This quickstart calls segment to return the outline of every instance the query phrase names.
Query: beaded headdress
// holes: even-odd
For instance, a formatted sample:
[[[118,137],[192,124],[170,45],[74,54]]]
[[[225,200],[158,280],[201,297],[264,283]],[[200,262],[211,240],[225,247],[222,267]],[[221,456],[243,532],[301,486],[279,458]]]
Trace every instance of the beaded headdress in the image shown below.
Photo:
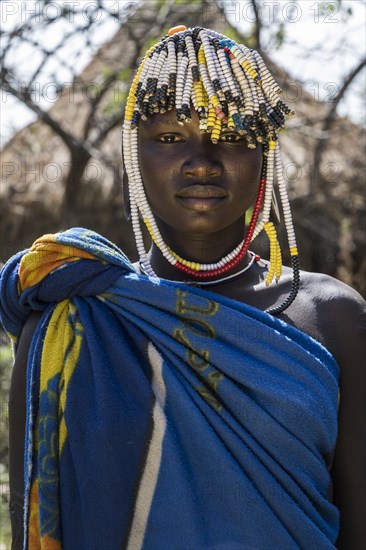
[[[289,201],[284,176],[278,137],[278,132],[284,128],[285,117],[293,113],[280,98],[281,91],[258,52],[235,42],[223,35],[212,30],[199,27],[188,28],[181,26],[172,29],[156,44],[148,50],[137,71],[128,95],[123,126],[123,152],[125,168],[128,179],[132,223],[138,253],[145,272],[151,276],[155,275],[147,257],[139,218],[140,214],[155,244],[170,263],[187,274],[201,280],[227,272],[239,263],[247,252],[251,241],[264,229],[270,240],[270,265],[266,281],[267,285],[280,278],[282,267],[281,251],[275,228],[270,218],[275,172],[277,181],[292,262],[293,278],[290,294],[282,304],[268,311],[273,314],[279,314],[290,305],[296,296],[299,285],[299,269],[298,254]],[[190,103],[198,113],[200,131],[210,133],[212,142],[217,143],[223,130],[235,131],[246,138],[247,148],[255,148],[259,142],[263,149],[263,163],[256,201],[244,240],[231,252],[214,265],[191,262],[181,257],[169,248],[163,240],[147,200],[139,167],[138,150],[138,127],[140,119],[144,120],[156,113],[164,113],[175,108],[178,123],[183,124],[191,121]]]

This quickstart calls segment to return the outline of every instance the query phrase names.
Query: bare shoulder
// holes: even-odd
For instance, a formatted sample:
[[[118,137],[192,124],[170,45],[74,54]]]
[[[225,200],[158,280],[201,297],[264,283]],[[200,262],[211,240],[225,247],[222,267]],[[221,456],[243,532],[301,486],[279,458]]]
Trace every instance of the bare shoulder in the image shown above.
[[[364,339],[366,328],[366,302],[359,293],[346,284],[328,275],[308,272],[301,272],[301,289],[299,295],[298,308],[302,310],[303,321],[311,327],[308,332],[323,343],[341,363],[345,362],[352,346],[359,347]]]
[[[317,315],[322,317],[326,316],[330,320],[338,321],[343,323],[350,322],[353,326],[356,324],[363,325],[365,320],[364,316],[366,312],[366,302],[358,292],[346,284],[330,276],[325,274],[306,272],[301,272],[301,294],[302,302],[305,298],[311,308],[315,308]]]
[[[366,410],[366,370],[365,366],[366,348],[366,303],[359,293],[347,285],[327,275],[303,272],[296,315],[306,317],[316,322],[308,332],[324,345],[333,355],[339,366],[339,389],[338,434],[331,472],[333,484],[333,500],[340,512],[340,532],[336,547],[342,550],[350,548],[357,550],[365,547],[366,535],[366,526],[364,519],[366,513],[365,498],[366,485],[365,466],[366,455],[364,441]],[[311,327],[311,320],[305,322]]]
[[[358,292],[348,285],[331,276],[326,274],[301,271],[301,276],[302,288],[315,300],[320,303],[326,303],[344,301],[350,304],[365,304],[365,301]]]

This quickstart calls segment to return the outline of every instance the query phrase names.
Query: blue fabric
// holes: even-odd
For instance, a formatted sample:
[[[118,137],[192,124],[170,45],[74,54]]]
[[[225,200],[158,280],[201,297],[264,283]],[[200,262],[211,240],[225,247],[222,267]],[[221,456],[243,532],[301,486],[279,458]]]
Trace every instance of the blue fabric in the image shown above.
[[[330,500],[331,482],[328,465],[337,437],[338,367],[330,353],[314,339],[276,318],[254,308],[205,290],[137,274],[128,260],[113,244],[91,231],[77,228],[52,236],[57,244],[89,252],[95,258],[63,263],[30,288],[19,290],[18,267],[26,252],[13,256],[1,271],[1,317],[4,327],[16,340],[31,309],[45,310],[33,340],[33,352],[28,368],[26,467],[28,500],[34,479],[38,478],[41,537],[49,536],[66,549],[115,549],[127,546],[133,534],[142,530],[142,546],[145,550],[238,549],[333,549],[338,533],[338,511]],[[60,317],[67,310],[67,326],[74,338],[62,352],[59,371],[48,383],[47,391],[39,391],[42,369],[48,370],[47,359],[42,352],[50,323],[56,323],[55,310]],[[80,339],[80,349],[65,393],[65,376],[62,365],[66,364],[77,333]],[[57,454],[49,441],[60,437],[60,395],[67,395],[63,414],[68,436]],[[34,426],[44,426],[38,451],[34,448]],[[51,464],[56,476],[47,476],[45,461]],[[152,487],[145,489],[146,478]],[[60,338],[64,327],[58,326]],[[48,425],[43,419],[53,417]]]

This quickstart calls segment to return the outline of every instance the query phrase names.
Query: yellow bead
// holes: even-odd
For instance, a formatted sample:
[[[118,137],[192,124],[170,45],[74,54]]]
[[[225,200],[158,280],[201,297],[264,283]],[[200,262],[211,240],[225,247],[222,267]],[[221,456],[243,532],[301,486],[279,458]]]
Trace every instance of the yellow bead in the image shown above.
[[[229,129],[235,129],[235,127],[232,116],[229,116],[228,120],[227,125]]]
[[[219,101],[217,96],[215,95],[211,97],[210,96],[210,100],[214,108],[217,107],[222,108],[222,107]]]
[[[210,116],[209,114],[207,121],[207,128],[209,129],[214,127],[216,121],[216,117],[214,116]]]
[[[216,119],[213,129],[211,133],[211,139],[215,144],[219,140],[221,132],[222,124],[220,119]]]
[[[198,51],[198,63],[201,64],[206,64],[206,60],[204,52],[202,45],[201,45]]]
[[[296,256],[298,255],[298,251],[297,247],[291,247],[290,250],[290,255],[292,256]]]
[[[270,265],[268,273],[265,282],[267,286],[272,282],[274,275],[276,275],[276,280],[278,281],[281,275],[282,269],[282,258],[280,246],[278,241],[277,236],[276,230],[272,222],[268,222],[263,226],[266,232],[270,242]]]

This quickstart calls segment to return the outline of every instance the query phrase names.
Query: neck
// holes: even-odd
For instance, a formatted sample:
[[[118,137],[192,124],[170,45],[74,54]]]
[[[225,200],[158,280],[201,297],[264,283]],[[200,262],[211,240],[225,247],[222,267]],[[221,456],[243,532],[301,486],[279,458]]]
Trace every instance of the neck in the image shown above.
[[[220,260],[234,249],[244,238],[246,232],[241,219],[233,225],[218,232],[212,233],[208,235],[196,234],[189,235],[185,234],[180,234],[169,227],[169,236],[166,235],[163,227],[159,223],[159,228],[166,244],[176,253],[186,260],[202,263],[214,263]],[[194,277],[190,277],[177,268],[172,265],[166,260],[157,246],[153,244],[149,253],[149,259],[154,272],[160,277],[168,279],[184,281],[191,280],[195,280]],[[228,274],[233,274],[241,270],[249,263],[251,256],[247,253],[244,257]]]

